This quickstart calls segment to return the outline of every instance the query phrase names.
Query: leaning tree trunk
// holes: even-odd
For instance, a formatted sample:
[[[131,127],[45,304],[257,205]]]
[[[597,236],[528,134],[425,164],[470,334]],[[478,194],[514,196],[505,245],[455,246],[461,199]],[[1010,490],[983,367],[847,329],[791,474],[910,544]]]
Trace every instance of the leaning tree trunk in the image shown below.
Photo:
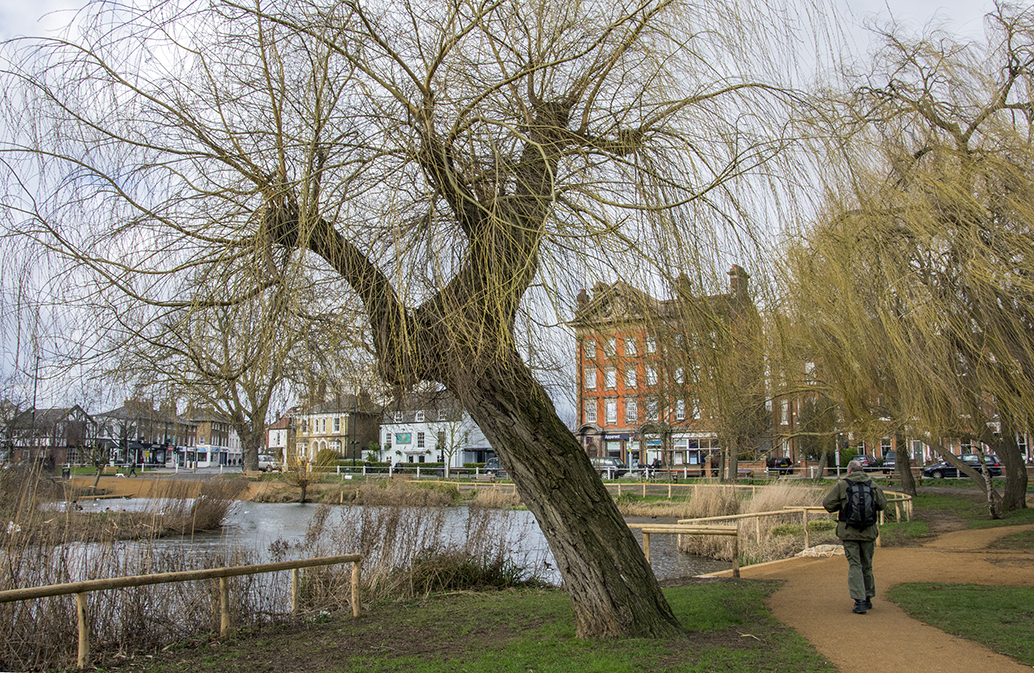
[[[583,450],[569,430],[561,423],[550,399],[514,352],[507,361],[498,361],[456,391],[495,450],[514,483],[521,498],[535,516],[551,548],[560,574],[574,606],[578,637],[670,637],[682,632],[640,547]]]

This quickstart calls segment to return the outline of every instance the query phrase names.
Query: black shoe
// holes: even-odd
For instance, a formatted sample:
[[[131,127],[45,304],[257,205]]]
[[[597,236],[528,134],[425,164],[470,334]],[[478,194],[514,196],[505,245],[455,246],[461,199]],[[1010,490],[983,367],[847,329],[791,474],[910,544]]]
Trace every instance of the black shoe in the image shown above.
[[[870,610],[873,609],[873,606],[870,598],[866,598],[864,602],[866,610]]]
[[[852,612],[856,614],[866,614],[867,611],[866,600],[855,600]]]

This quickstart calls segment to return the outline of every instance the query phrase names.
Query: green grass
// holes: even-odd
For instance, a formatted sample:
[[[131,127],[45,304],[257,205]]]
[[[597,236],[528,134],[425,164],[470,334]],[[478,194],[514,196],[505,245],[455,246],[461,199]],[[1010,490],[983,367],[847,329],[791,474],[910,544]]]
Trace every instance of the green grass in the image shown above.
[[[558,590],[518,590],[440,595],[413,602],[375,605],[358,619],[336,613],[328,620],[269,627],[222,642],[181,643],[151,657],[135,657],[129,664],[134,671],[169,673],[185,670],[249,673],[259,670],[280,673],[360,673],[403,670],[424,673],[452,671],[500,673],[565,673],[572,671],[611,673],[641,673],[792,671],[832,672],[833,668],[799,635],[775,621],[762,605],[777,583],[743,580],[709,580],[665,591],[669,603],[687,631],[685,637],[665,640],[641,639],[584,640],[576,638],[573,614],[566,594]]]
[[[982,644],[995,651],[1013,658],[1025,664],[1034,666],[1034,640],[1030,637],[1034,629],[1034,587],[1024,587],[912,583],[895,586],[889,592],[889,597],[910,615],[944,631]]]
[[[1034,531],[1025,531],[1008,535],[993,542],[988,546],[993,549],[1009,550],[1028,551],[1034,550]]]

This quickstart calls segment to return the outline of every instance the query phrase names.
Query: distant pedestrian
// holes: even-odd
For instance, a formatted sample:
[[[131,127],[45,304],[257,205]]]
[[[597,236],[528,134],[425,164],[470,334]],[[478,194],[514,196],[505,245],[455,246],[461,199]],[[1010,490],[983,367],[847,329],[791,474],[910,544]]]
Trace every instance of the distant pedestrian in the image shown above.
[[[884,493],[865,473],[861,461],[851,461],[848,466],[846,478],[839,481],[824,498],[823,505],[828,512],[839,512],[836,534],[842,541],[848,564],[848,582],[850,595],[854,602],[852,613],[865,614],[872,606],[871,600],[875,595],[875,585],[872,564],[876,540],[879,534],[876,513],[885,509],[887,501]]]
[[[135,476],[136,472],[136,464],[137,463],[133,462],[130,467],[129,474],[128,476]]]

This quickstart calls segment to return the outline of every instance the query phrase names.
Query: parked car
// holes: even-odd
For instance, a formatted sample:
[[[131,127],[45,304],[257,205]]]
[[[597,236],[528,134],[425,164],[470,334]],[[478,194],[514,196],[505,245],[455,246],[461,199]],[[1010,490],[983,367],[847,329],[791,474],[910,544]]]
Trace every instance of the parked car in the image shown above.
[[[487,459],[483,472],[494,475],[498,478],[506,477],[507,473],[501,464],[498,457],[493,456]]]
[[[279,469],[279,463],[272,455],[266,454],[260,454],[258,457],[258,469],[265,472],[275,471]]]
[[[895,471],[896,467],[896,451],[889,451],[885,453],[883,460],[882,467],[884,473],[888,474]]]
[[[965,477],[965,474],[960,474],[956,467],[950,464],[946,461],[940,461],[924,468],[923,473],[923,477],[931,477],[936,479]],[[979,454],[963,454],[960,457],[963,462],[977,470],[979,472],[983,472]],[[985,461],[987,465],[987,471],[990,476],[997,477],[1003,473],[997,459],[989,460],[985,456]]]
[[[867,455],[858,455],[851,459],[851,461],[861,462],[864,471],[874,471],[879,469],[875,458]]]
[[[794,473],[793,463],[789,457],[777,457],[769,456],[766,461],[766,465],[769,472],[776,472],[781,475]]]
[[[625,475],[628,471],[627,466],[618,459],[611,457],[594,457],[589,460],[598,473],[607,478],[618,478]]]

